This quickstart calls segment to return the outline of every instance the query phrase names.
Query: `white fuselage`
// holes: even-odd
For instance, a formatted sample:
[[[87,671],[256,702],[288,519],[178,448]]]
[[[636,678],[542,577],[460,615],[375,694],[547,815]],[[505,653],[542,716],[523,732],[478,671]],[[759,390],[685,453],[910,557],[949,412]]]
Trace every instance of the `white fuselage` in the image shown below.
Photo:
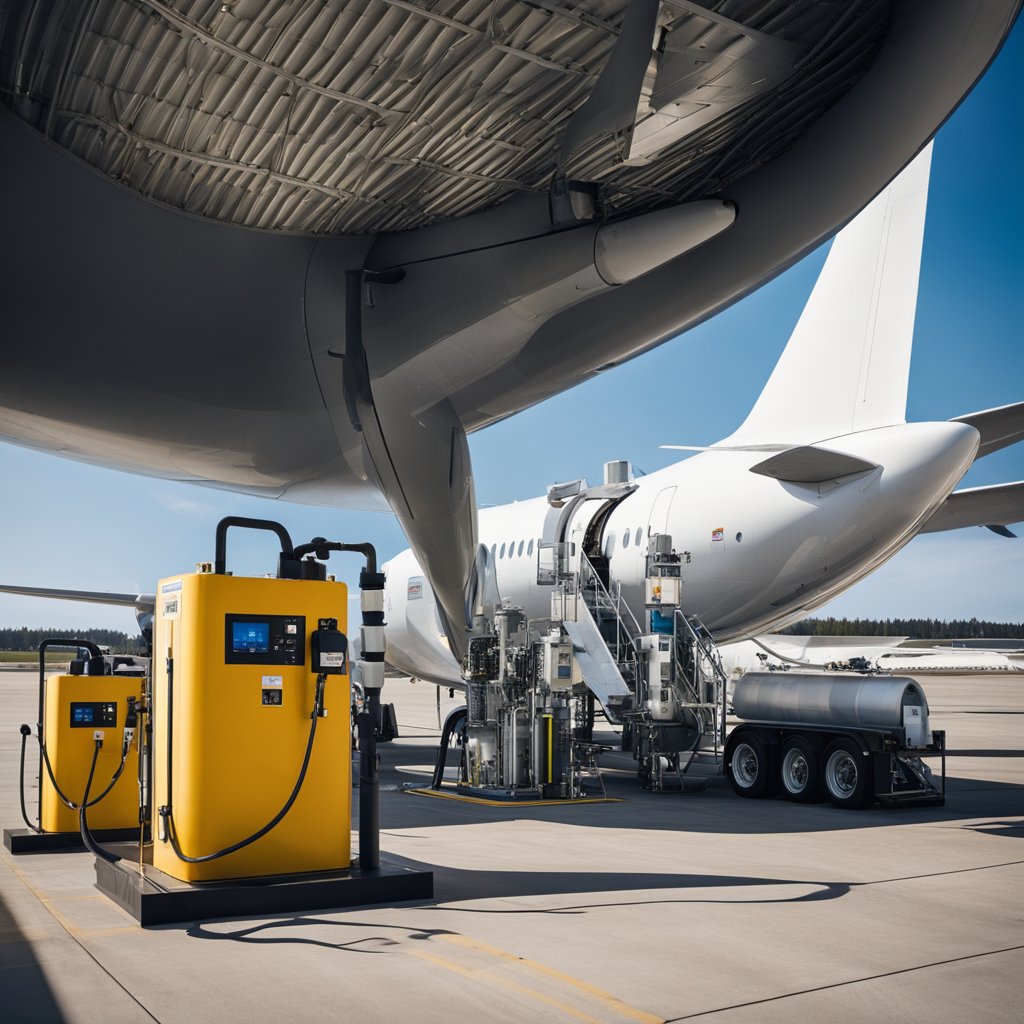
[[[670,534],[675,551],[689,554],[682,567],[682,605],[685,613],[698,616],[721,642],[779,627],[827,601],[883,563],[912,539],[949,495],[975,458],[979,435],[975,429],[959,422],[904,424],[864,431],[822,441],[823,446],[878,464],[875,469],[834,481],[796,485],[749,471],[766,457],[762,451],[708,451],[636,480],[636,489],[615,505],[590,547],[608,557],[610,584],[618,587],[636,619],[646,628],[643,588],[648,539],[653,533]],[[386,594],[388,660],[397,670],[447,685],[458,685],[461,674],[443,636],[430,587],[411,551],[406,550],[388,563]],[[499,597],[524,609],[531,620],[549,617],[551,587],[537,584],[537,551],[549,505],[543,497],[480,511],[480,542],[493,551]],[[579,555],[589,522],[606,503],[597,499],[580,502],[564,535]]]

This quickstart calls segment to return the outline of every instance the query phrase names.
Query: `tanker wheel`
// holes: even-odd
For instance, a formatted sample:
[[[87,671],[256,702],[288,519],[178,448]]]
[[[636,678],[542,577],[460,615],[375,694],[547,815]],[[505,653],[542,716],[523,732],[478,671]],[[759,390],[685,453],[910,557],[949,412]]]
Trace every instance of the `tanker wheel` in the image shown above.
[[[746,798],[760,798],[769,795],[771,780],[766,746],[760,738],[752,733],[743,732],[730,738],[726,751],[726,774],[735,793]]]
[[[826,748],[822,761],[822,785],[831,803],[839,808],[854,809],[863,807],[867,803],[870,794],[868,757],[862,751],[859,744],[850,738],[839,737]]]
[[[799,736],[791,736],[784,741],[780,754],[780,792],[788,800],[807,803],[816,802],[822,800],[819,758],[811,743]]]

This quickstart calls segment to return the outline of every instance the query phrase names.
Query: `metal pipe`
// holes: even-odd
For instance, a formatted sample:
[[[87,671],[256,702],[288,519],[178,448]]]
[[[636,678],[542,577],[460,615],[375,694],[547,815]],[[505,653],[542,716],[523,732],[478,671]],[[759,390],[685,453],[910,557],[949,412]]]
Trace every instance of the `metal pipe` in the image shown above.
[[[216,528],[215,553],[214,570],[216,574],[226,574],[226,537],[228,528],[234,526],[267,531],[275,533],[278,537],[281,544],[282,554],[290,556],[293,550],[293,544],[289,534],[285,527],[279,523],[268,520],[234,516],[222,518]]]
[[[340,543],[317,537],[293,550],[293,558],[300,559],[310,552],[325,560],[331,552],[354,552],[364,555],[367,564],[360,574],[363,647],[360,658],[364,692],[363,710],[357,720],[360,757],[359,818],[359,864],[362,871],[379,871],[379,771],[376,740],[380,717],[380,690],[383,684],[384,654],[382,631],[384,624],[383,597],[386,576],[379,572],[375,547],[369,543]],[[347,303],[348,335],[350,342],[361,339],[359,302]],[[362,271],[348,271],[345,277],[350,300],[354,294],[358,298],[364,277],[372,277]],[[348,409],[354,414],[355,393]],[[346,372],[354,372],[346,360]],[[366,642],[372,638],[374,650]],[[352,378],[355,387],[359,380]]]
[[[516,790],[517,758],[517,728],[518,708],[518,704],[513,704],[510,709],[511,747],[512,754],[511,759],[511,782],[510,791],[514,797]]]
[[[380,863],[379,850],[379,776],[376,747],[376,731],[380,705],[378,688],[366,689],[363,712],[359,715],[360,767],[359,808],[359,866],[363,872],[379,870]]]

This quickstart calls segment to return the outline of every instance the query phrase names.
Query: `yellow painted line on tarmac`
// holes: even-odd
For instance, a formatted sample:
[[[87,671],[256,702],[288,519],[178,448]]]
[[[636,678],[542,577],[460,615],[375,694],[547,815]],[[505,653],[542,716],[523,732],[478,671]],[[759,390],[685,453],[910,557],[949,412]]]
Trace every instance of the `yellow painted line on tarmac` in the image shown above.
[[[124,925],[99,928],[81,928],[69,920],[56,906],[54,899],[44,894],[14,862],[6,861],[8,867],[64,930],[71,936],[92,936],[122,934],[137,934],[139,930],[138,926]],[[97,900],[113,906],[100,893],[77,896],[60,896],[61,902],[74,901]]]
[[[524,958],[505,950],[483,943],[460,934],[441,934],[439,938],[450,943],[488,955],[529,969],[552,978],[584,993],[601,1003],[608,1009],[620,1015],[644,1024],[664,1024],[663,1018],[628,1005],[616,996],[604,990],[542,963]]]
[[[498,800],[461,794],[449,791],[424,788],[409,788],[401,791],[412,795],[449,800],[491,807],[515,808],[521,807],[560,806],[572,806],[582,804],[624,802],[623,798],[591,797],[572,799],[531,800]]]
[[[603,1024],[600,1020],[585,1013],[568,1004],[512,980],[500,977],[488,972],[487,980],[518,994],[530,998],[587,1024]],[[463,966],[445,958],[420,949],[409,951],[415,956],[444,969],[449,970],[471,979],[480,980],[480,972]]]

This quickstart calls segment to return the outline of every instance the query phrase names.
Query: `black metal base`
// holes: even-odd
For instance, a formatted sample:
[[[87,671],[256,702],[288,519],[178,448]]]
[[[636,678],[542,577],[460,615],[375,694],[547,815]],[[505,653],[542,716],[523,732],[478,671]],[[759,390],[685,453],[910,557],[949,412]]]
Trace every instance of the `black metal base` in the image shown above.
[[[249,916],[425,900],[433,897],[433,872],[415,870],[384,863],[378,870],[362,873],[356,865],[349,870],[315,875],[300,875],[196,884],[185,883],[147,866],[145,877],[139,874],[138,866],[124,862],[112,863],[96,859],[96,887],[128,912],[144,927],[217,918]]]
[[[10,853],[15,855],[64,851],[82,851],[86,848],[79,832],[62,832],[56,833],[44,832],[36,833],[26,828],[2,830],[4,845]],[[99,843],[132,842],[138,840],[139,830],[137,826],[135,828],[121,829],[92,830],[92,834]]]

